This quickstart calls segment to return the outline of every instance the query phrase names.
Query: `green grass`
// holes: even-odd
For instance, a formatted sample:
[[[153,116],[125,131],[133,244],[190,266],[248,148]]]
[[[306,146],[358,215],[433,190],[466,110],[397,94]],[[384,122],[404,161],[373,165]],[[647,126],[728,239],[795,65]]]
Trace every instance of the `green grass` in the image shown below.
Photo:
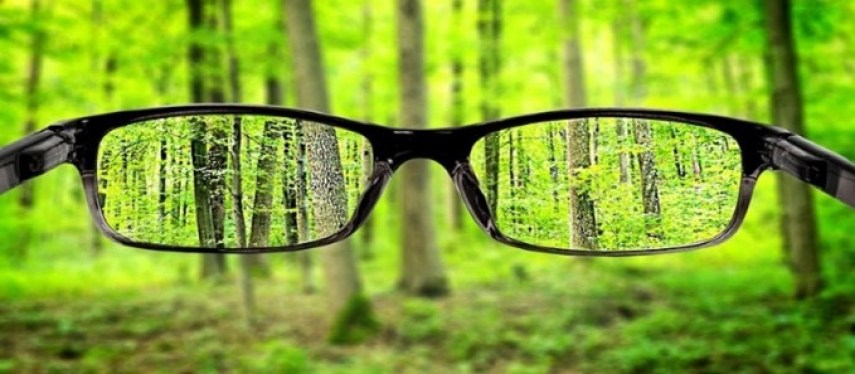
[[[792,301],[792,280],[781,261],[778,238],[773,234],[774,198],[771,177],[761,181],[749,218],[739,234],[722,246],[683,254],[619,259],[581,259],[526,252],[495,244],[471,224],[460,234],[438,236],[453,289],[450,297],[436,300],[413,299],[394,292],[399,262],[397,233],[381,234],[369,257],[360,262],[364,283],[380,324],[378,333],[357,345],[334,346],[327,343],[332,320],[323,294],[305,295],[300,292],[297,264],[286,254],[271,255],[273,278],[258,281],[256,328],[247,327],[236,280],[235,257],[230,257],[231,275],[224,284],[212,285],[197,281],[198,256],[140,251],[107,244],[98,256],[87,250],[89,237],[80,233],[40,234],[40,245],[23,261],[0,255],[0,372],[223,372],[315,373],[482,372],[534,373],[575,372],[850,372],[855,369],[855,311],[851,281],[841,263],[825,267],[835,282],[823,296],[811,302]],[[823,242],[844,245],[849,240],[845,230],[823,225]],[[389,202],[379,206],[378,230],[392,225]],[[821,205],[821,215],[843,214]],[[837,249],[830,258],[846,258],[844,250]],[[317,269],[317,284],[324,287]]]

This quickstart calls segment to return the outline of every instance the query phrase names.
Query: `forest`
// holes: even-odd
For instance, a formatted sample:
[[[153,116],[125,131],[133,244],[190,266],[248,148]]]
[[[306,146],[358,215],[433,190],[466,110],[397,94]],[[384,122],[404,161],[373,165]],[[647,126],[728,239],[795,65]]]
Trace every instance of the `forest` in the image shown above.
[[[476,225],[441,166],[415,159],[400,167],[363,228],[345,241],[305,252],[227,255],[156,252],[124,247],[105,238],[91,220],[78,170],[67,165],[0,197],[0,367],[0,372],[81,371],[302,372],[846,372],[855,370],[855,218],[850,208],[779,172],[763,174],[740,232],[722,245],[685,253],[627,258],[578,258],[531,252],[496,243]],[[456,127],[547,110],[592,107],[640,107],[720,114],[788,128],[855,160],[854,68],[848,56],[855,52],[855,3],[833,0],[682,1],[679,5],[664,0],[442,1],[195,0],[147,2],[91,0],[1,0],[0,5],[0,99],[0,146],[63,119],[126,109],[190,103],[249,103],[301,108],[391,127],[420,129]],[[372,146],[361,134],[311,121],[259,115],[201,115],[144,120],[107,133],[98,152],[97,198],[109,228],[132,241],[182,247],[231,248],[276,247],[326,238],[341,230],[352,215],[374,171]],[[506,129],[478,140],[469,158],[500,229],[507,236],[533,245],[603,251],[674,247],[708,241],[725,230],[733,217],[742,176],[739,146],[727,135],[712,129],[661,120],[595,117],[538,123]]]

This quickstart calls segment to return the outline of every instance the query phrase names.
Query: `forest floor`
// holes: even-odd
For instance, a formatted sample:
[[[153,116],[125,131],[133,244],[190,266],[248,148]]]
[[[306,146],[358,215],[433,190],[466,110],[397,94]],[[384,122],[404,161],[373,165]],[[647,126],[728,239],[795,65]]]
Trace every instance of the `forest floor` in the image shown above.
[[[515,271],[512,278],[464,284],[446,298],[431,300],[413,298],[391,291],[370,292],[382,327],[377,335],[356,346],[332,346],[325,341],[330,322],[323,295],[305,295],[287,290],[280,278],[258,281],[258,304],[253,329],[247,325],[235,284],[182,286],[170,285],[116,294],[3,300],[0,310],[0,372],[264,372],[277,373],[326,372],[509,372],[514,373],[569,372],[852,372],[855,366],[855,309],[838,299],[797,304],[789,296],[787,274],[778,266],[679,268],[664,272],[656,266],[640,267],[628,262],[573,260],[552,267],[550,272]]]

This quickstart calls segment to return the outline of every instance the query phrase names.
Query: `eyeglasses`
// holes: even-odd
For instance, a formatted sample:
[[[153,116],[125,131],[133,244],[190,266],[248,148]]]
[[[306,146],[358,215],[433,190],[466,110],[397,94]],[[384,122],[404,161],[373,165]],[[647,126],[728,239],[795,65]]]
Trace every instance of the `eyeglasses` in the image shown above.
[[[90,211],[99,228],[109,237],[125,245],[154,250],[213,253],[249,253],[304,250],[346,239],[365,221],[394,172],[409,159],[424,158],[439,162],[447,171],[478,226],[499,242],[528,250],[560,254],[614,256],[686,250],[718,244],[734,234],[745,216],[756,180],[765,169],[781,169],[855,208],[855,165],[804,138],[778,128],[730,118],[709,115],[650,110],[599,109],[555,111],[522,116],[465,127],[430,130],[395,129],[307,111],[265,106],[223,105],[198,105],[126,111],[67,120],[0,149],[0,194],[65,162],[75,165],[82,176]]]

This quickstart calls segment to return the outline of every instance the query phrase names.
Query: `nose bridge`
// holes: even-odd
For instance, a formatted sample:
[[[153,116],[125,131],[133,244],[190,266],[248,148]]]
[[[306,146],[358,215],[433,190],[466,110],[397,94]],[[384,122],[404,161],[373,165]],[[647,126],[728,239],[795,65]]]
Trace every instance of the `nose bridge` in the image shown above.
[[[449,129],[423,130],[408,130],[403,129],[392,131],[387,139],[380,146],[384,149],[380,150],[395,169],[405,162],[412,159],[421,158],[433,160],[439,163],[449,171],[454,168],[456,161],[465,159],[472,145],[462,134]]]

